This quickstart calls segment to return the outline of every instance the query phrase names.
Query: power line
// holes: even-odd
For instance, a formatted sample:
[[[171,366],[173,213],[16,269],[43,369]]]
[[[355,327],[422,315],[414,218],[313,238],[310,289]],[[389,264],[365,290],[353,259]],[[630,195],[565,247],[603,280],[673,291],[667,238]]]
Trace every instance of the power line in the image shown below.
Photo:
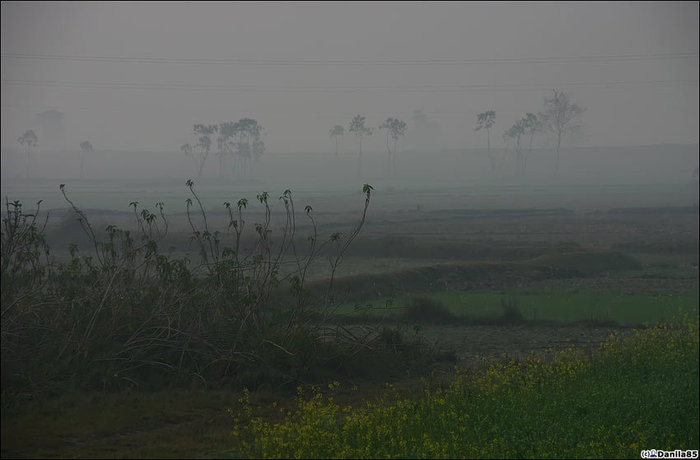
[[[445,84],[423,85],[393,85],[339,86],[294,86],[290,85],[276,86],[244,85],[219,85],[164,83],[129,83],[109,82],[34,80],[9,79],[0,81],[4,85],[47,87],[55,87],[83,89],[161,90],[196,91],[277,92],[296,92],[305,93],[334,92],[338,93],[372,91],[397,92],[458,92],[481,91],[518,90],[538,90],[555,88],[596,87],[654,86],[698,86],[698,80],[656,80],[591,82],[545,83],[495,84],[477,84],[451,85]]]
[[[472,111],[450,111],[438,109],[439,110],[420,110],[424,114],[438,119],[449,118],[459,118],[470,117],[476,114]],[[306,113],[318,119],[326,120],[330,117],[346,117],[350,118],[358,113],[357,111],[347,110],[336,111],[323,110],[319,111],[311,111]],[[54,110],[60,111],[64,110],[61,106],[53,105],[1,105],[0,109],[5,110],[31,110],[35,111]],[[397,116],[411,117],[415,112],[415,110],[399,110],[397,111],[362,111],[363,115],[374,117]],[[104,113],[105,111],[122,113],[124,112],[131,113],[131,109],[110,107],[71,107],[71,112],[79,111]],[[275,115],[285,114],[299,114],[298,110],[291,108],[287,110],[281,109],[275,109]],[[194,109],[210,109],[210,106],[195,106]],[[511,111],[515,113],[519,111]]]
[[[121,56],[93,56],[4,53],[1,57],[7,59],[14,59],[56,61],[156,64],[228,65],[324,66],[405,66],[418,65],[441,66],[453,66],[487,64],[568,63],[615,62],[624,62],[687,59],[695,59],[699,58],[699,53],[666,53],[644,54],[605,55],[589,56],[560,56],[517,58],[430,59],[379,59],[375,60],[347,59],[267,59],[255,58],[233,59],[195,58],[135,57]]]

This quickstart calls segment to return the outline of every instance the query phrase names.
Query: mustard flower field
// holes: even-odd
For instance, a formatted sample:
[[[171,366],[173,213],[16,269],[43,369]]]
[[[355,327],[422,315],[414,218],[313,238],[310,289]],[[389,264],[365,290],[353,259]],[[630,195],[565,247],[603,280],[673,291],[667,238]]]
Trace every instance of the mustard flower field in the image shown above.
[[[390,384],[383,399],[356,407],[342,406],[334,401],[333,393],[342,383],[335,381],[325,388],[315,387],[312,395],[305,398],[299,389],[297,411],[286,413],[283,421],[271,423],[256,415],[245,392],[239,406],[229,410],[237,424],[232,434],[241,447],[226,453],[232,457],[362,458],[638,458],[642,449],[698,449],[698,320],[686,318],[682,321],[636,330],[629,334],[615,333],[592,355],[573,348],[558,352],[547,363],[534,357],[524,362],[492,362],[476,371],[459,371],[449,388],[426,391],[420,398],[402,399]]]

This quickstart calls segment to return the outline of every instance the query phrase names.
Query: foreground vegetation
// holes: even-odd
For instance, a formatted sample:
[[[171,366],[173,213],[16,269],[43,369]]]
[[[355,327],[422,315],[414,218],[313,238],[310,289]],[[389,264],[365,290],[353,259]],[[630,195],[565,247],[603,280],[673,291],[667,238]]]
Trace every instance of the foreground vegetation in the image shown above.
[[[294,386],[317,370],[329,367],[338,372],[367,346],[327,321],[327,310],[332,307],[334,271],[363,226],[373,187],[364,185],[364,207],[358,224],[346,233],[334,233],[327,239],[319,238],[310,205],[303,210],[312,232],[302,241],[295,235],[298,217],[289,189],[278,198],[283,207],[278,228],[273,225],[271,199],[267,191],[257,195],[264,219],[251,227],[243,217],[249,200],[223,204],[229,225],[222,231],[210,228],[206,211],[190,180],[186,182],[191,196],[186,202],[186,216],[191,229],[192,257],[173,257],[161,247],[169,229],[162,203],[157,203],[155,212],[139,208],[139,202],[132,202],[136,229],[123,229],[111,224],[103,231],[93,228],[85,213],[69,199],[63,184],[60,189],[78,221],[89,246],[71,245],[69,261],[55,258],[44,236],[47,219],[40,211],[26,212],[19,201],[7,202],[2,222],[2,399],[3,407],[72,389],[114,391],[129,389],[153,390],[174,384],[187,386],[256,385],[263,382]],[[305,282],[307,267],[322,251],[330,264],[330,280],[317,302],[325,308],[309,313]],[[291,265],[282,276],[280,268],[285,264]]]
[[[311,399],[304,399],[300,389],[297,411],[287,413],[283,421],[271,424],[260,417],[251,417],[247,423],[240,423],[241,419],[250,417],[253,411],[245,394],[240,407],[230,411],[238,424],[233,433],[241,443],[241,449],[229,452],[230,456],[317,458],[628,458],[639,456],[642,449],[698,449],[698,320],[687,318],[683,321],[638,331],[628,336],[614,335],[591,357],[575,349],[562,350],[549,362],[534,358],[524,362],[511,361],[492,364],[475,373],[464,371],[444,390],[427,390],[422,397],[403,399],[396,392],[375,403],[368,402],[360,407],[342,406],[334,401],[333,392],[341,383],[331,383],[325,396],[317,386]]]
[[[461,418],[469,423],[456,429],[467,445],[501,436],[501,444],[512,441],[512,452],[520,441],[522,457],[536,457],[525,448],[547,434],[567,436],[563,441],[552,442],[552,449],[572,441],[560,452],[574,452],[575,444],[585,444],[585,436],[594,436],[598,449],[572,456],[606,458],[622,448],[613,443],[617,432],[621,442],[642,434],[647,437],[640,448],[687,447],[694,443],[683,441],[683,433],[697,444],[697,391],[697,322],[690,321],[682,328],[677,322],[639,331],[622,330],[592,359],[580,351],[569,350],[550,360],[551,353],[539,354],[540,362],[489,361],[480,366],[461,369],[453,383],[451,375],[429,374],[423,379],[392,379],[393,384],[371,383],[355,376],[343,378],[327,387],[328,380],[314,391],[305,384],[301,395],[272,388],[240,392],[228,390],[164,389],[154,392],[67,392],[60,397],[33,402],[18,413],[3,408],[2,439],[3,458],[221,458],[257,456],[263,447],[283,435],[301,442],[309,439],[309,433],[300,433],[300,411],[325,421],[335,412],[334,424],[352,416],[374,424],[361,433],[371,438],[376,450],[369,457],[386,457],[397,437],[418,433],[420,439],[413,457],[422,457],[423,431],[431,442],[445,451],[452,443],[448,429]],[[352,428],[328,425],[315,432],[318,437],[341,435]],[[284,457],[295,457],[297,450],[280,446],[265,448],[271,457],[276,449]],[[607,426],[614,432],[597,436],[595,426]],[[537,457],[565,457],[551,450]],[[667,444],[652,442],[669,434]],[[380,440],[382,422],[389,433]],[[567,366],[568,359],[585,361]],[[285,434],[281,432],[282,425],[291,430]],[[637,457],[630,447],[628,457]],[[450,457],[468,457],[460,452]],[[523,436],[523,440],[512,440],[512,436]],[[567,369],[579,372],[572,377]],[[225,410],[231,407],[233,419]],[[230,437],[234,427],[238,435]]]
[[[671,318],[680,311],[697,318],[697,242],[690,237],[697,226],[686,218],[674,218],[676,233],[644,233],[636,237],[642,245],[616,237],[593,249],[576,241],[594,220],[582,215],[562,243],[527,239],[529,234],[567,228],[567,217],[492,211],[500,217],[457,218],[468,211],[446,213],[454,238],[421,237],[421,226],[441,225],[430,216],[402,227],[403,236],[395,234],[396,224],[369,227],[372,235],[353,242],[365,219],[346,233],[347,214],[333,217],[331,225],[308,208],[296,213],[288,190],[275,203],[264,192],[252,203],[242,199],[211,214],[190,182],[186,212],[167,220],[161,203],[153,214],[134,201],[131,228],[98,227],[64,195],[72,210],[56,225],[43,226],[44,212],[24,210],[20,202],[7,202],[2,229],[2,457],[230,457],[296,454],[283,443],[305,443],[300,416],[338,422],[314,433],[341,456],[446,455],[458,447],[474,456],[546,456],[541,439],[556,437],[550,447],[578,456],[622,455],[614,442],[615,432],[632,456],[630,432],[646,435],[645,448],[660,448],[657,439],[674,438],[663,446],[692,446],[673,422],[686,406],[696,408],[697,381],[684,378],[697,370],[697,350],[693,361],[647,359],[649,346],[664,354],[695,333]],[[628,347],[618,367],[604,351],[589,356],[613,329],[620,334],[610,349]],[[670,413],[620,415],[633,397],[644,407],[660,407],[662,396]],[[598,451],[572,450],[595,432],[586,422],[610,428],[593,441],[607,444]],[[517,221],[531,229],[525,236],[482,238]],[[628,339],[633,324],[642,327],[636,335],[650,342],[633,350]],[[113,213],[102,213],[103,225],[129,222]],[[551,366],[575,361],[576,378]],[[659,321],[674,339],[667,343],[651,325]],[[628,224],[629,218],[613,227],[599,227],[605,236]],[[356,446],[332,444],[355,433]],[[578,348],[552,358],[554,350],[574,345]],[[82,238],[64,254],[60,249],[82,233]],[[389,394],[378,400],[385,382],[391,382]],[[524,360],[532,350],[531,361],[510,362],[508,356]],[[372,188],[365,188],[365,212]],[[375,427],[363,431],[357,420]],[[315,218],[325,224],[317,232]]]

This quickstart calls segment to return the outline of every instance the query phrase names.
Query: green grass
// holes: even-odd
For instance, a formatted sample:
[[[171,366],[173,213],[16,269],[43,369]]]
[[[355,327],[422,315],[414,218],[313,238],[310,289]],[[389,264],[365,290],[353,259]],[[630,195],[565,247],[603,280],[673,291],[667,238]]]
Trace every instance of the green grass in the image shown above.
[[[695,320],[643,330],[625,336],[613,335],[592,358],[574,349],[559,352],[552,361],[544,363],[534,358],[522,363],[514,361],[493,364],[480,373],[459,375],[447,390],[427,391],[423,396],[403,399],[396,393],[377,403],[367,403],[359,407],[342,407],[317,389],[311,399],[299,398],[297,412],[288,413],[284,421],[272,424],[257,416],[235,427],[233,442],[242,446],[226,454],[237,457],[270,458],[281,457],[312,458],[638,458],[642,449],[697,449],[700,424],[698,418],[698,324]],[[245,397],[241,399],[242,410],[231,412],[236,419],[239,412],[251,414],[251,409]],[[330,394],[340,385],[335,382],[329,385]]]
[[[503,312],[502,301],[513,303],[517,306],[524,319],[533,321],[540,320],[556,321],[566,323],[591,320],[598,321],[612,321],[622,324],[639,324],[664,322],[669,320],[680,311],[697,316],[700,296],[687,294],[643,294],[575,293],[558,292],[550,293],[528,293],[516,294],[508,292],[495,292],[442,291],[433,293],[427,293],[422,296],[438,302],[458,318],[477,320],[496,318]],[[410,296],[403,297],[383,297],[364,302],[345,303],[339,306],[336,313],[358,317],[365,315],[369,318],[373,318],[400,313],[410,304]]]
[[[698,272],[697,269],[691,266],[680,266],[673,264],[654,264],[637,271],[631,270],[614,272],[613,276],[621,278],[635,276],[643,278],[690,279],[697,277]]]

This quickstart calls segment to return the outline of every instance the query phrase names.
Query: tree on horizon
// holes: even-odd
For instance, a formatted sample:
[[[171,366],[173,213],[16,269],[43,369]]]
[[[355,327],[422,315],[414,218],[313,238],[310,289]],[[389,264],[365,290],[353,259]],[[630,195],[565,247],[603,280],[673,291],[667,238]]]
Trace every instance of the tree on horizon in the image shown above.
[[[18,138],[18,142],[22,145],[26,145],[26,177],[29,178],[30,176],[30,154],[31,148],[38,145],[38,138],[33,130],[27,130],[22,136]]]
[[[559,174],[560,152],[561,142],[563,138],[579,129],[580,125],[574,123],[586,109],[570,101],[570,97],[567,93],[554,89],[552,98],[545,98],[544,109],[539,116],[542,121],[542,125],[544,129],[554,135],[556,140],[555,150],[556,154],[555,171],[555,175]]]
[[[335,125],[330,131],[330,136],[335,138],[335,152],[336,158],[338,155],[338,136],[343,136],[344,134],[344,127],[340,125]]]
[[[81,152],[80,159],[80,178],[83,179],[84,177],[84,158],[85,154],[93,151],[93,147],[92,144],[88,141],[84,141],[80,143]]]
[[[491,110],[477,114],[477,124],[474,130],[478,131],[482,129],[486,129],[487,133],[487,150],[491,168],[492,177],[495,177],[495,162],[490,149],[490,129],[495,123],[495,111]]]

